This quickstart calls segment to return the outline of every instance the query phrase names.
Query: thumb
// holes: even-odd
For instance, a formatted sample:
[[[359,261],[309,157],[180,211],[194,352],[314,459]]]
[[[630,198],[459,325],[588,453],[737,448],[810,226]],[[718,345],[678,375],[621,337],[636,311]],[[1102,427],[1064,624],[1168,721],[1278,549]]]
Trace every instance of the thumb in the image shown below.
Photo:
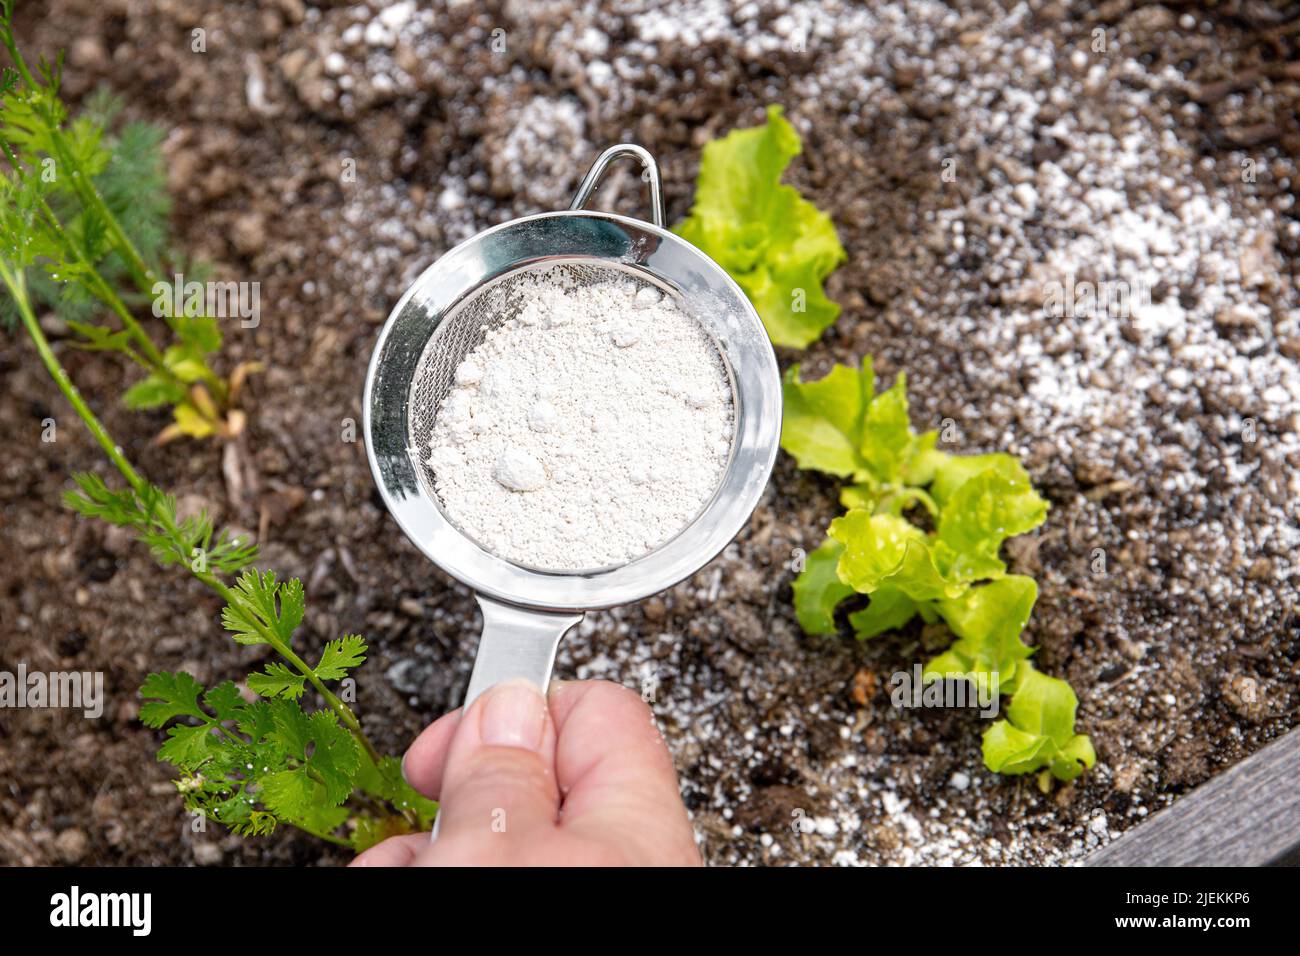
[[[473,702],[463,716],[450,743],[442,780],[438,844],[455,844],[467,840],[480,848],[497,841],[503,856],[518,837],[556,826],[560,798],[554,774],[556,735],[545,698],[533,683],[519,679],[491,687]]]

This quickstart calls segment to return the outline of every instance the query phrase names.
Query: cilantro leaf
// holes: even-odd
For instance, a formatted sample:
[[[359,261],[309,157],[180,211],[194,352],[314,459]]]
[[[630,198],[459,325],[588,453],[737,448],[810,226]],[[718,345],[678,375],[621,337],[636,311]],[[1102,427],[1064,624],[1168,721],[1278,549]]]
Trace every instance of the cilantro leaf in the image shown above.
[[[233,633],[237,642],[251,645],[267,643],[262,632],[264,628],[286,645],[291,643],[294,632],[301,622],[305,611],[305,595],[301,580],[293,579],[282,584],[277,582],[274,571],[262,573],[250,568],[240,576],[233,590],[233,598],[222,613],[223,626]]]
[[[780,180],[791,159],[801,153],[801,140],[778,106],[769,106],[765,125],[734,131],[705,145],[692,212],[674,231],[722,265],[749,296],[775,344],[802,348],[814,340],[839,316],[839,306],[827,298],[821,283],[847,257],[830,218]]]
[[[183,388],[174,382],[155,373],[152,373],[136,382],[123,393],[123,400],[126,406],[133,410],[142,410],[177,404],[185,399],[186,394]]]
[[[178,725],[168,728],[168,738],[160,748],[157,754],[157,760],[168,762],[179,769],[192,772],[198,770],[211,756],[212,748],[217,745],[214,728],[207,723],[196,726]]]
[[[63,499],[64,505],[84,516],[100,519],[119,526],[140,527],[151,519],[144,502],[130,487],[118,491],[108,488],[102,478],[92,473],[74,473],[72,477],[80,491],[64,491]]]
[[[315,675],[322,680],[339,680],[345,677],[349,669],[359,666],[366,659],[365,654],[368,646],[360,635],[347,635],[340,639],[329,641],[324,647],[321,657],[314,670]]]
[[[131,334],[125,330],[113,330],[106,327],[69,319],[65,321],[68,327],[82,338],[74,343],[78,348],[88,351],[124,351],[130,343]]]
[[[327,709],[312,714],[310,720],[313,749],[307,760],[308,766],[320,776],[326,789],[327,800],[334,804],[342,803],[352,791],[352,780],[360,766],[360,749],[353,737],[340,725],[335,714]]]
[[[285,697],[295,699],[300,698],[305,691],[306,676],[295,673],[282,663],[274,661],[266,666],[265,672],[249,674],[247,681],[249,689],[265,698]]]
[[[240,709],[236,718],[236,726],[239,731],[254,740],[262,740],[268,737],[274,729],[274,721],[271,707],[265,700],[257,700],[252,702],[246,702]]]
[[[324,787],[313,779],[305,767],[298,767],[275,772],[262,777],[260,781],[260,796],[265,805],[276,815],[289,820],[302,819],[310,810],[313,805],[324,799]]]
[[[340,726],[336,717],[331,711],[319,711],[307,716],[294,701],[278,699],[272,702],[272,714],[275,728],[269,736],[270,740],[278,744],[288,756],[305,764],[324,789],[324,796],[332,804],[341,803],[351,791],[351,781],[359,766],[358,746],[349,733]]]
[[[343,638],[331,641],[325,645],[319,662],[313,670],[314,675],[323,680],[339,680],[346,676],[350,669],[360,665],[365,659],[366,643],[360,635],[348,635]],[[272,662],[262,672],[249,675],[248,687],[261,696],[269,698],[281,697],[295,699],[302,697],[306,687],[307,675],[296,672],[280,662]]]
[[[204,315],[187,315],[173,316],[173,326],[182,344],[190,350],[190,354],[204,355],[219,350],[222,343],[222,334],[216,318]]]
[[[387,802],[401,814],[383,817],[358,816],[352,838],[353,849],[361,851],[390,836],[422,831],[431,825],[438,812],[438,803],[428,799],[413,789],[402,776],[400,759],[389,756],[383,757],[376,763],[363,751],[360,755],[360,765],[353,784],[363,792]]]
[[[226,681],[206,691],[203,695],[203,702],[214,713],[216,721],[237,720],[241,717],[243,708],[247,706],[241,695],[237,685],[232,681]]]
[[[142,483],[138,490],[129,486],[119,491],[109,489],[102,479],[91,473],[79,473],[72,476],[80,490],[64,492],[64,504],[81,514],[133,529],[138,540],[147,545],[158,562],[164,565],[181,564],[194,570],[193,561],[196,549],[205,555],[209,570],[232,573],[245,567],[257,557],[257,546],[243,544],[224,531],[214,537],[214,527],[205,513],[177,523],[175,498],[150,483]]]
[[[179,716],[188,716],[207,719],[197,701],[204,688],[187,672],[167,673],[150,673],[141,689],[139,694],[147,700],[140,708],[140,719],[147,726],[155,729],[160,728],[169,720]]]

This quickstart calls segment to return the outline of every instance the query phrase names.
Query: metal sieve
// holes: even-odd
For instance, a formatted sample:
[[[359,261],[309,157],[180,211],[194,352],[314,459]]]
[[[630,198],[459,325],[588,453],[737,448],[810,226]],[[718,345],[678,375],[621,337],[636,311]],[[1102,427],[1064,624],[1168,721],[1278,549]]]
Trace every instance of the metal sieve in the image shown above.
[[[516,677],[547,687],[560,638],[590,610],[638,601],[688,578],[720,552],[744,526],[765,488],[777,451],[781,419],[780,374],[764,327],[746,296],[722,268],[689,243],[666,230],[659,174],[653,157],[640,146],[622,144],[601,153],[582,182],[569,210],[516,219],[482,232],[452,249],[424,271],[399,301],[383,327],[368,370],[364,396],[364,428],[371,469],[384,502],[410,540],[440,568],[475,591],[483,613],[483,629],[464,705],[492,685]],[[711,334],[732,387],[734,427],[730,456],[713,497],[686,528],[650,553],[623,565],[580,571],[550,571],[527,567],[492,554],[454,524],[441,507],[425,457],[433,422],[462,359],[484,340],[486,332],[518,313],[522,295],[518,279],[533,270],[561,266],[579,281],[616,279],[650,285],[670,295]],[[653,223],[583,208],[611,161],[626,156],[638,158],[649,186]]]

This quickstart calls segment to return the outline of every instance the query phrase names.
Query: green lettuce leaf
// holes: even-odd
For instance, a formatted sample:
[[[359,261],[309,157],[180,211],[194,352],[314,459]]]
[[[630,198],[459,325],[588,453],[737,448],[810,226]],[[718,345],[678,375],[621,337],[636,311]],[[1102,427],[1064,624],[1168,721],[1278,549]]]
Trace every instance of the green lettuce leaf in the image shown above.
[[[996,453],[977,455],[949,455],[942,453],[935,453],[941,456],[933,461],[933,469],[928,478],[930,485],[929,491],[937,503],[942,506],[946,504],[952,496],[965,482],[990,468],[1018,467],[1019,463],[1013,456],[1003,453]]]
[[[1001,577],[1007,568],[997,555],[1005,538],[1025,533],[1045,521],[1048,505],[1033,488],[1023,467],[1011,456],[987,456],[993,459],[981,471],[968,478],[944,498],[938,529],[940,564],[946,574],[965,581]],[[940,468],[940,473],[950,468],[961,458],[952,458]]]
[[[845,365],[835,365],[823,379],[807,382],[801,380],[799,364],[786,372],[783,395],[782,447],[795,458],[801,469],[820,471],[840,477],[866,475],[868,465],[860,452],[867,411],[874,397],[874,376],[871,359],[868,355],[857,370]]]
[[[1018,664],[1030,656],[1034,650],[1021,641],[1020,636],[1028,620],[1037,597],[1037,586],[1033,579],[1025,576],[1009,576],[971,589],[959,597],[937,601],[934,606],[958,639],[944,654],[931,660],[926,667],[926,674],[970,673],[996,675],[999,687],[1005,689],[1016,676]]]
[[[840,581],[836,569],[843,547],[841,543],[828,537],[815,551],[808,555],[804,569],[793,583],[794,601],[796,616],[803,630],[810,634],[833,634],[837,631],[834,621],[834,609],[853,592],[852,588]]]
[[[1039,770],[1051,763],[1052,742],[1046,737],[1018,730],[1005,719],[997,720],[985,731],[982,742],[982,749],[985,765],[992,771],[1009,775],[1019,775]]]
[[[874,505],[882,495],[906,481],[914,492],[921,490],[914,476],[927,479],[947,456],[934,450],[937,432],[917,435],[910,429],[905,374],[900,374],[889,390],[876,394],[873,362],[868,355],[858,368],[837,364],[821,380],[803,381],[798,364],[787,371],[784,382],[781,446],[796,459],[799,467],[851,479],[856,483],[844,489],[841,498],[846,507]]]
[[[957,596],[966,590],[968,584],[945,577],[936,564],[924,532],[898,515],[887,513],[874,514],[864,509],[854,509],[832,522],[828,534],[843,547],[837,566],[838,578],[859,593],[872,594],[885,585],[899,591],[915,602],[925,602]]]
[[[848,485],[842,488],[839,496],[841,506],[848,510],[859,508],[873,510],[880,498],[881,492],[869,482],[863,482],[858,484]]]
[[[874,398],[868,408],[860,442],[860,453],[877,480],[883,483],[895,483],[899,481],[904,467],[910,458],[916,440],[911,428],[906,390],[906,375],[900,372],[891,387]]]
[[[1042,770],[1061,780],[1071,780],[1096,764],[1096,755],[1090,739],[1074,732],[1077,698],[1068,682],[1042,674],[1026,662],[1020,666],[1014,693],[1005,718],[994,723],[984,734],[983,752],[986,765],[993,771],[1013,775]]]
[[[694,204],[688,218],[675,228],[678,233],[723,266],[749,296],[776,345],[803,348],[817,338],[839,315],[839,306],[826,297],[822,282],[846,256],[830,218],[780,180],[791,159],[802,151],[799,137],[778,106],[769,106],[765,125],[734,131],[704,147]]]
[[[867,607],[849,615],[849,622],[859,640],[867,640],[887,631],[899,629],[914,617],[919,609],[917,603],[900,589],[890,585],[883,585],[874,592]]]
[[[828,534],[843,546],[837,568],[840,579],[859,593],[870,594],[901,567],[909,542],[924,540],[924,532],[900,517],[888,514],[874,515],[864,509],[854,509],[833,520]]]
[[[929,485],[934,481],[939,470],[952,456],[935,448],[939,434],[936,429],[917,436],[903,470],[902,479],[908,486],[921,487]]]
[[[934,555],[925,538],[909,541],[906,545],[901,562],[896,570],[882,582],[903,590],[909,597],[918,602],[930,602],[959,597],[969,589],[969,583],[948,578],[937,566]]]

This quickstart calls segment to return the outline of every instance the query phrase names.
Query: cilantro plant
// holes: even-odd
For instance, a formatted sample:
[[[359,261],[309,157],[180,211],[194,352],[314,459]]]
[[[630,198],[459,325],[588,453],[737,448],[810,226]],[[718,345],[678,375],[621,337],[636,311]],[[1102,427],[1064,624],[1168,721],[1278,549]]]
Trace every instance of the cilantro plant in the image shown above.
[[[95,96],[77,118],[71,120],[59,94],[63,56],[30,67],[18,47],[10,25],[15,0],[1,0],[0,39],[13,64],[0,91],[0,133],[4,156],[14,170],[23,170],[32,214],[13,221],[0,241],[22,253],[11,256],[35,305],[55,309],[81,349],[119,353],[145,372],[122,397],[132,409],[171,407],[174,421],[159,434],[161,442],[184,436],[238,435],[246,420],[237,406],[242,381],[260,366],[244,363],[224,378],[212,369],[211,361],[223,339],[216,318],[206,314],[202,296],[189,297],[176,315],[173,295],[158,295],[159,278],[177,257],[167,249],[167,198],[159,128],[140,123],[117,124],[118,105],[108,96]],[[161,346],[133,313],[144,302],[152,303],[167,325],[169,337]]]
[[[278,581],[274,573],[251,569],[258,549],[214,528],[207,515],[178,520],[175,500],[139,474],[87,404],[56,357],[37,320],[22,268],[8,247],[0,257],[0,279],[45,367],[123,479],[124,487],[113,489],[96,474],[76,474],[77,489],[66,494],[65,502],[80,514],[132,529],[161,565],[180,566],[226,601],[221,621],[237,643],[267,645],[282,658],[246,679],[250,701],[231,680],[205,689],[186,673],[152,673],[142,688],[141,720],[151,727],[169,729],[158,756],[182,772],[177,784],[188,808],[245,835],[269,833],[279,822],[292,825],[335,843],[362,850],[389,835],[428,829],[437,807],[403,782],[397,757],[381,756],[366,737],[353,710],[330,688],[366,659],[363,638],[352,634],[326,643],[310,665],[295,647],[295,635],[306,611],[304,590],[300,580]],[[14,219],[36,214],[30,190],[19,175],[0,175],[0,229],[12,229]],[[310,713],[299,702],[310,688],[324,704]]]
[[[914,433],[910,422],[904,373],[888,389],[878,394],[870,358],[857,369],[839,364],[822,380],[805,382],[796,364],[785,377],[782,445],[800,465],[847,480],[840,499],[847,511],[831,522],[826,540],[811,554],[793,586],[797,619],[807,633],[836,634],[835,610],[853,594],[869,596],[868,604],[847,617],[858,639],[866,640],[919,618],[928,623],[943,620],[956,638],[948,649],[925,664],[925,680],[954,676],[990,681],[1010,703],[983,736],[983,756],[989,769],[1006,774],[1038,773],[1039,786],[1048,789],[1051,777],[1071,781],[1096,762],[1090,738],[1074,732],[1077,697],[1067,682],[1038,672],[1021,637],[1038,593],[1033,578],[1009,574],[999,554],[1003,541],[1041,525],[1048,509],[1019,462],[1008,454],[957,456],[936,449],[937,432]]]
[[[18,55],[8,26],[13,2],[0,3],[0,36],[19,68],[0,72],[0,148],[9,169],[0,169],[0,287],[50,375],[120,476],[122,485],[114,488],[94,473],[78,474],[64,501],[80,514],[130,529],[161,565],[179,567],[225,601],[221,622],[237,643],[268,646],[279,658],[246,679],[247,693],[231,680],[206,688],[187,673],[151,673],[142,688],[141,721],[168,732],[157,756],[181,772],[177,785],[188,809],[244,835],[265,834],[286,823],[334,843],[361,850],[390,835],[428,829],[437,807],[403,782],[398,758],[379,755],[337,687],[365,660],[366,644],[357,634],[340,637],[311,652],[297,634],[305,613],[305,590],[298,579],[281,582],[273,572],[253,569],[258,549],[215,527],[206,514],[179,520],[175,500],[138,472],[75,387],[37,320],[39,276],[59,282],[65,302],[97,300],[118,317],[121,327],[75,326],[84,347],[119,351],[151,369],[147,381],[190,387],[167,393],[179,412],[203,383],[219,384],[205,360],[220,342],[208,336],[201,350],[181,332],[168,354],[189,356],[178,364],[163,356],[155,367],[146,334],[133,319],[118,281],[132,282],[142,265],[98,190],[95,178],[122,156],[123,141],[109,148],[95,123],[78,123],[65,131],[57,95],[57,68],[42,63],[39,84]],[[70,186],[39,174],[49,157],[81,184]],[[196,325],[172,316],[172,329],[194,329]],[[74,197],[79,211],[63,219]]]
[[[782,116],[782,107],[769,106],[765,125],[734,131],[704,147],[694,204],[687,219],[676,227],[676,232],[714,259],[733,277],[751,299],[775,345],[802,348],[815,341],[836,318],[841,308],[824,294],[822,282],[846,256],[830,217],[779,180],[792,158],[801,153],[801,141],[793,126]]]

